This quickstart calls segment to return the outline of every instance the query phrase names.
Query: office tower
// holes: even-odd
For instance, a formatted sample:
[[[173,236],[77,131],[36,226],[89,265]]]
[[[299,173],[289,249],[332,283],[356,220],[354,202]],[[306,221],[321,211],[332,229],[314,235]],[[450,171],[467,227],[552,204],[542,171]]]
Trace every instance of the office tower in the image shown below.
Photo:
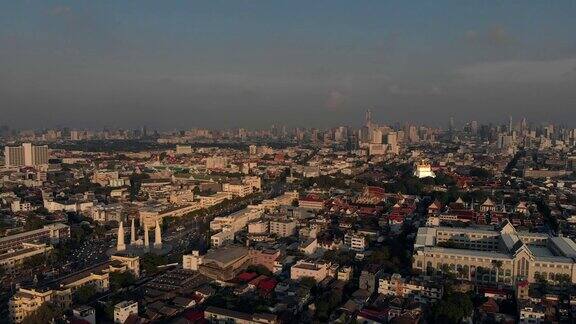
[[[410,142],[415,143],[419,141],[419,137],[417,128],[415,127],[417,126],[410,125],[408,129],[408,135]]]
[[[382,144],[382,136],[383,138],[382,132],[380,129],[376,128],[371,131],[370,137],[370,142],[374,144]]]
[[[369,108],[366,112],[365,118],[366,120],[366,127],[371,128],[372,126],[372,120],[371,111]]]
[[[24,151],[23,147],[11,147],[7,146],[6,145],[4,154],[5,156],[5,165],[8,166],[21,166],[25,165],[24,155]]]
[[[478,126],[478,122],[476,121],[472,121],[471,124],[470,129],[472,134],[476,135],[478,132],[479,127]]]
[[[15,147],[5,146],[5,164],[8,166],[33,166],[44,165],[48,164],[49,153],[47,145],[37,146],[33,145],[30,143],[25,143],[20,146]]]

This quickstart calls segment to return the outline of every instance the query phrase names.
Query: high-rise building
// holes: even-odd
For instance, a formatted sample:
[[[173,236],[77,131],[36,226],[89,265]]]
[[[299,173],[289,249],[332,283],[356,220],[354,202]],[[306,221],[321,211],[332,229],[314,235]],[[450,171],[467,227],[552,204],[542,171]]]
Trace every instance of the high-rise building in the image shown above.
[[[228,165],[228,161],[227,157],[219,156],[216,156],[212,157],[208,157],[206,160],[206,168],[209,169],[225,169]]]
[[[24,149],[22,146],[18,147],[13,147],[7,146],[6,145],[4,154],[5,156],[5,165],[8,166],[21,166],[25,165],[24,158]]]
[[[37,146],[33,145],[30,143],[25,143],[20,146],[12,147],[14,146],[6,146],[4,154],[5,154],[5,162],[6,166],[33,166],[44,165],[48,164],[49,154],[49,150],[47,145]]]

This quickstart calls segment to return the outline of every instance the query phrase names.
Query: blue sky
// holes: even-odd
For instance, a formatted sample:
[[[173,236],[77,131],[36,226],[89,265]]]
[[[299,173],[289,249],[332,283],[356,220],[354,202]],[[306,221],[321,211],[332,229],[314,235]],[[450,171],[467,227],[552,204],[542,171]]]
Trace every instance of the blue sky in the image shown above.
[[[355,125],[360,123],[365,109],[372,108],[376,119],[385,123],[410,121],[443,125],[451,115],[459,121],[470,119],[501,122],[511,115],[537,122],[574,120],[576,109],[576,1],[570,1],[297,1],[219,0],[201,1],[2,1],[0,2],[0,122],[20,127],[71,126],[84,127],[136,127],[142,125],[167,129],[195,127],[257,127],[278,124],[310,126]]]

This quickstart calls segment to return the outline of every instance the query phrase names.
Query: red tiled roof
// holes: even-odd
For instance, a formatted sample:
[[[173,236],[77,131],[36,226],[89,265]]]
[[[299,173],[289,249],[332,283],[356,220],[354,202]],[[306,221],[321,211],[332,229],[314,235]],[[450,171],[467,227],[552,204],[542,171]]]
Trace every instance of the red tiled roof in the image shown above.
[[[239,281],[248,282],[252,280],[258,276],[257,273],[251,272],[245,272],[238,275],[237,278]]]
[[[258,289],[259,289],[264,292],[267,293],[271,291],[276,287],[277,283],[277,281],[273,278],[264,278],[258,285]]]
[[[204,319],[204,312],[199,310],[189,310],[185,312],[184,311],[183,317],[190,321],[194,322],[199,321]]]

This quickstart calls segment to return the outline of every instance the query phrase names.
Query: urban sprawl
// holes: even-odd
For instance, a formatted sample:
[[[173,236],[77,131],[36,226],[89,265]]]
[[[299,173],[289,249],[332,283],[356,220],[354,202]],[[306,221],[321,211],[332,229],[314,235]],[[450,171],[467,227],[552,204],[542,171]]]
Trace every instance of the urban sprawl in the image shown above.
[[[87,130],[67,128],[28,131],[0,127],[0,142],[4,153],[0,171],[0,323],[528,323],[574,323],[576,317],[576,128],[504,117],[506,122],[491,124],[450,119],[443,128],[411,124],[385,126],[376,122],[367,110],[362,127],[343,126],[325,129],[295,128],[277,125],[261,130],[236,129],[224,130],[195,129],[174,131],[136,130]]]

